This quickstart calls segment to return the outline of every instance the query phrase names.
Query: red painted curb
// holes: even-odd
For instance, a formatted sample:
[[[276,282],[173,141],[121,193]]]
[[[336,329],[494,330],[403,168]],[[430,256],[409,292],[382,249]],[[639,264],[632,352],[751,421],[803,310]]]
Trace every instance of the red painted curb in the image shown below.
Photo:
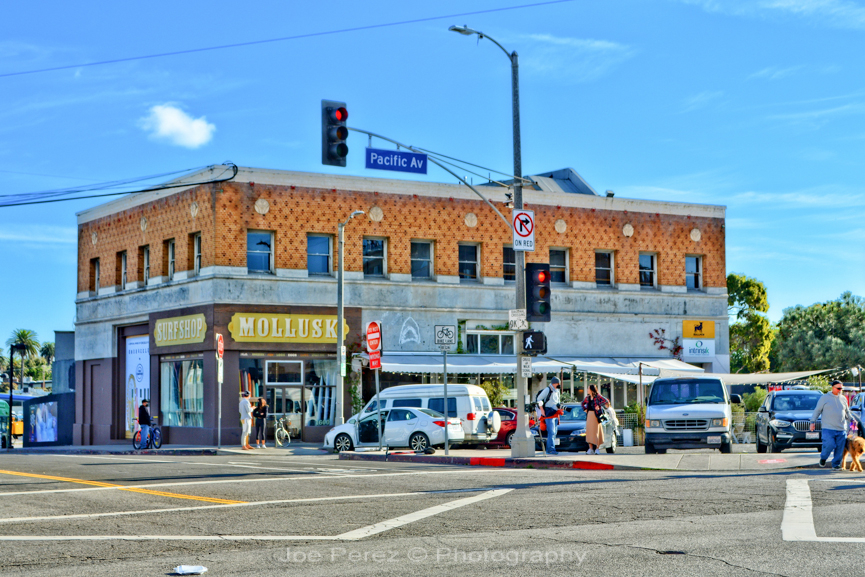
[[[475,457],[471,457],[469,463],[470,466],[481,466],[502,467],[506,466],[506,458],[497,458]]]

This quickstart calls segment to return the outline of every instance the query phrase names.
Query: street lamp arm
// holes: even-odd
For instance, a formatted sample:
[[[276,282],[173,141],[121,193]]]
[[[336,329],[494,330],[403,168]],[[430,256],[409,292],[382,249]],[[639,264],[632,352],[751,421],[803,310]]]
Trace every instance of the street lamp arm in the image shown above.
[[[465,35],[477,35],[481,39],[486,38],[497,45],[512,61],[515,55],[507,51],[498,41],[482,32],[474,30],[465,26],[450,26],[449,30]]]

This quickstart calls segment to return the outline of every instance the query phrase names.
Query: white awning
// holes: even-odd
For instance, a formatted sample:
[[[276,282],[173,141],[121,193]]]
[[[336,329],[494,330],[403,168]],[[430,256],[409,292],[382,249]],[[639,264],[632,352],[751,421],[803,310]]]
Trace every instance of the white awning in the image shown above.
[[[672,372],[690,374],[699,374],[705,372],[701,368],[673,359],[618,357],[586,357],[564,356],[548,357],[540,356],[532,359],[532,369],[534,373],[554,373],[560,370],[595,373],[619,378],[619,375],[631,375],[638,376],[640,363],[644,377],[657,376]],[[447,373],[452,374],[513,374],[517,370],[515,357],[502,355],[479,355],[449,354],[447,361]],[[443,373],[443,355],[439,353],[411,353],[395,352],[382,354],[381,358],[382,370],[386,372],[407,373]],[[359,353],[360,358],[368,359],[367,353]]]
[[[791,381],[803,380],[810,376],[836,370],[831,368],[822,370],[795,372],[778,373],[722,374],[712,374],[721,378],[724,383],[728,385],[758,384],[781,383]]]

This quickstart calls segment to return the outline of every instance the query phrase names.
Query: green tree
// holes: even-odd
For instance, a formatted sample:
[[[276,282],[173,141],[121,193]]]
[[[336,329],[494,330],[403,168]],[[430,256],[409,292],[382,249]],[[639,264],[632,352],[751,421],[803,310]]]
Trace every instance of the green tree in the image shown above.
[[[773,354],[777,364],[773,369],[780,371],[800,371],[839,367],[847,368],[865,364],[865,299],[848,292],[842,294],[838,299],[805,307],[800,305],[785,309],[778,325],[778,333]]]
[[[23,352],[25,358],[32,358],[38,356],[40,345],[37,335],[34,331],[27,329],[14,329],[10,337],[6,342],[7,348],[14,344],[23,344],[25,348]],[[20,363],[20,382],[23,383],[23,379],[25,372],[25,363]]]
[[[508,392],[508,388],[498,379],[491,380],[487,380],[482,382],[481,386],[486,393],[493,408],[494,407],[502,407],[506,396]]]
[[[42,343],[39,354],[46,362],[46,364],[51,365],[54,359],[55,355],[55,343],[46,341]]]
[[[809,386],[813,389],[818,390],[824,393],[830,392],[831,388],[831,384],[828,377],[824,374],[820,374],[816,375],[812,375],[807,379]]]
[[[752,373],[769,371],[770,366],[769,358],[775,333],[769,321],[763,313],[768,312],[769,306],[766,289],[762,282],[744,275],[732,273],[727,277],[728,301],[728,313],[735,319],[730,328],[731,371]]]
[[[767,396],[767,389],[758,386],[752,393],[745,393],[742,398],[745,412],[757,412]]]

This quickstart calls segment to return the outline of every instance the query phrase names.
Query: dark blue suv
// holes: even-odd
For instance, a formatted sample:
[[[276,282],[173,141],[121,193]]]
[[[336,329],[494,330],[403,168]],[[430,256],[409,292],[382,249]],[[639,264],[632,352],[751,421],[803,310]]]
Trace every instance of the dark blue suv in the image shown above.
[[[822,393],[814,390],[786,390],[769,393],[758,411],[756,419],[756,441],[758,453],[776,453],[788,448],[815,448],[820,449],[822,445],[820,420],[816,423],[815,431],[810,431],[810,418]]]

